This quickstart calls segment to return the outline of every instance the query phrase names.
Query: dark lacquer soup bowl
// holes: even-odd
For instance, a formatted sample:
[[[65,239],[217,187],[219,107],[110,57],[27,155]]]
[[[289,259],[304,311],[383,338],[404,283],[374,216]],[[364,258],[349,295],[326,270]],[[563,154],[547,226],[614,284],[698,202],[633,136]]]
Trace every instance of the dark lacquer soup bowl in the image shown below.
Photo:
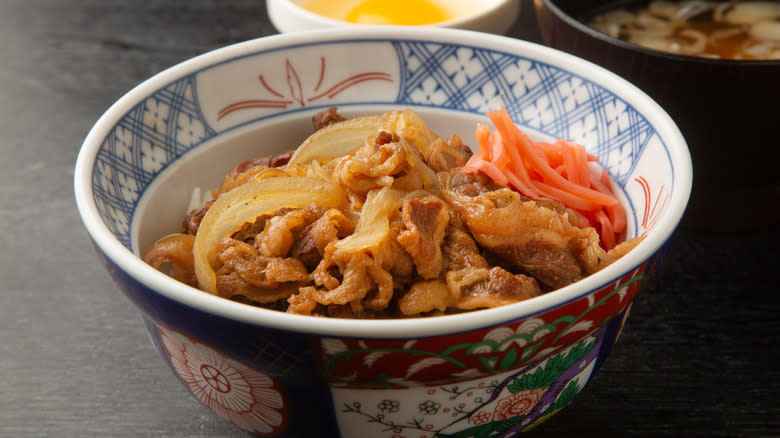
[[[543,46],[503,37],[457,30],[372,28],[319,31],[283,35],[249,41],[207,53],[164,71],[137,86],[109,108],[86,137],[76,165],[75,188],[78,207],[97,252],[118,286],[139,308],[156,348],[181,382],[213,412],[241,429],[262,436],[307,437],[313,436],[380,437],[508,436],[534,427],[566,406],[584,387],[617,340],[637,292],[660,259],[685,211],[691,187],[692,169],[686,143],[672,120],[653,100],[625,80],[584,60]],[[141,255],[159,236],[178,230],[195,187],[217,187],[222,177],[243,159],[276,153],[298,144],[310,133],[312,114],[336,106],[348,117],[410,107],[437,133],[461,136],[466,144],[475,145],[474,125],[488,120],[484,113],[503,104],[519,126],[541,138],[564,138],[583,144],[608,172],[627,213],[627,237],[645,236],[640,244],[613,264],[575,283],[529,300],[494,308],[432,317],[362,320],[295,315],[221,298],[177,281],[143,262]]]
[[[780,223],[780,210],[772,207],[780,201],[780,174],[773,169],[780,158],[776,137],[780,87],[776,84],[780,73],[780,59],[718,59],[667,52],[630,43],[599,31],[588,25],[594,16],[618,8],[633,11],[648,4],[649,0],[619,0],[607,2],[599,0],[540,0],[535,2],[540,30],[545,44],[583,58],[605,67],[630,81],[648,94],[666,110],[680,128],[690,148],[695,170],[693,189],[684,224],[701,229],[717,231],[740,231],[756,229]]]

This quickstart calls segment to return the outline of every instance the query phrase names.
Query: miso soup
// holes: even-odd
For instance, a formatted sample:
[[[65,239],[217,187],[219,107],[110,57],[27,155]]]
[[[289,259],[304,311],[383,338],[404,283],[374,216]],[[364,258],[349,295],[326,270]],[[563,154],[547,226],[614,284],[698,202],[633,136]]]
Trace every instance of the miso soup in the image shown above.
[[[619,7],[606,9],[586,21],[588,25],[608,35],[648,48],[676,54],[722,59],[745,60],[780,60],[780,2],[759,1],[725,2],[688,0],[676,2],[668,1],[653,1],[637,8]]]

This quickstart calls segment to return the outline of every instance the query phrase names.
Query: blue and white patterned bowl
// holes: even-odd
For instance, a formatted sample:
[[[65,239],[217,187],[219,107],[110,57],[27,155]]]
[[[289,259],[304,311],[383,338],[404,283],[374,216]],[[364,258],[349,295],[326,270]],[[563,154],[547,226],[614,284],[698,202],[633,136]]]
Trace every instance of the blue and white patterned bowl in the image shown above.
[[[570,402],[605,358],[623,327],[634,295],[661,256],[681,218],[690,193],[692,169],[687,147],[677,128],[664,111],[641,91],[608,71],[553,49],[504,37],[447,29],[372,28],[301,32],[248,41],[205,54],[166,70],[137,86],[108,109],[85,139],[75,170],[75,190],[78,207],[96,249],[116,283],[140,309],[156,347],[185,386],[217,414],[246,431],[265,436],[333,436],[358,437],[509,436],[537,425]],[[143,263],[138,255],[159,236],[178,230],[194,187],[213,188],[238,161],[292,148],[309,133],[312,114],[335,105],[347,116],[411,107],[442,137],[457,134],[473,146],[476,121],[486,121],[484,112],[503,104],[521,127],[539,137],[565,138],[582,143],[610,172],[628,209],[629,235],[646,237],[633,251],[609,267],[573,285],[518,304],[450,316],[404,320],[344,320],[285,314],[225,300],[181,284]]]

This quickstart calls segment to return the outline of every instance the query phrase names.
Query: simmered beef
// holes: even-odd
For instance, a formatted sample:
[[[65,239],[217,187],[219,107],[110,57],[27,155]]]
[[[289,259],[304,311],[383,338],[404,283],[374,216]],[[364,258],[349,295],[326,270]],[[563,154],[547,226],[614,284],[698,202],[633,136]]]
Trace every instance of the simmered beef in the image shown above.
[[[443,141],[418,123],[412,113],[398,112],[349,154],[312,163],[289,163],[292,153],[247,160],[236,166],[212,193],[214,200],[189,212],[183,222],[184,232],[159,240],[146,255],[146,261],[156,267],[172,265],[172,275],[192,285],[199,286],[223,297],[297,314],[353,318],[376,318],[433,315],[500,306],[528,299],[572,283],[609,265],[634,247],[640,239],[623,242],[608,252],[599,245],[599,235],[593,227],[579,228],[577,213],[552,200],[532,200],[507,187],[499,186],[481,172],[463,173],[458,169],[472,153],[456,135]],[[260,212],[251,203],[285,198],[294,190],[266,193],[263,184],[243,187],[254,193],[238,201],[221,195],[251,181],[290,176],[330,186],[329,198],[298,190],[296,204],[284,202]],[[207,264],[208,278],[202,275],[204,257],[194,259],[193,250],[203,218],[219,199],[214,215],[235,206],[251,213],[221,230],[217,239],[204,227],[201,231],[212,242]],[[333,108],[317,113],[311,121],[318,130],[345,119]],[[400,132],[394,125],[410,126]],[[244,191],[232,192],[244,197]]]
[[[403,222],[407,228],[397,236],[397,241],[412,258],[416,267],[418,275],[425,279],[437,278],[440,274],[442,269],[442,256],[441,247],[449,220],[449,211],[440,200],[436,199],[429,200],[411,199],[403,203],[402,212]]]
[[[330,108],[317,113],[312,117],[312,123],[315,131],[334,123],[345,120],[347,119],[337,112],[337,108],[333,107],[335,108]]]
[[[202,220],[208,210],[213,203],[213,200],[200,207],[194,209],[189,212],[186,216],[182,224],[183,229],[186,234],[194,235],[196,234]]]

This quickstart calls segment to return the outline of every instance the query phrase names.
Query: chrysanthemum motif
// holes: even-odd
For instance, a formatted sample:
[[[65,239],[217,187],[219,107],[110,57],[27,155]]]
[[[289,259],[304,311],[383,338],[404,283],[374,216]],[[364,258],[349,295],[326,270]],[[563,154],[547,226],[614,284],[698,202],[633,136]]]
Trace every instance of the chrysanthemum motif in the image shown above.
[[[494,412],[493,417],[495,421],[503,420],[511,418],[515,416],[527,414],[535,405],[544,393],[544,389],[537,389],[519,392],[499,400]]]
[[[196,397],[223,418],[243,430],[263,436],[276,436],[285,430],[287,420],[285,400],[280,389],[268,375],[245,365],[226,356],[207,346],[192,340],[167,328],[159,327],[160,338],[176,372]]]
[[[473,424],[480,425],[491,421],[492,417],[492,413],[487,411],[480,411],[471,416],[470,420]]]

